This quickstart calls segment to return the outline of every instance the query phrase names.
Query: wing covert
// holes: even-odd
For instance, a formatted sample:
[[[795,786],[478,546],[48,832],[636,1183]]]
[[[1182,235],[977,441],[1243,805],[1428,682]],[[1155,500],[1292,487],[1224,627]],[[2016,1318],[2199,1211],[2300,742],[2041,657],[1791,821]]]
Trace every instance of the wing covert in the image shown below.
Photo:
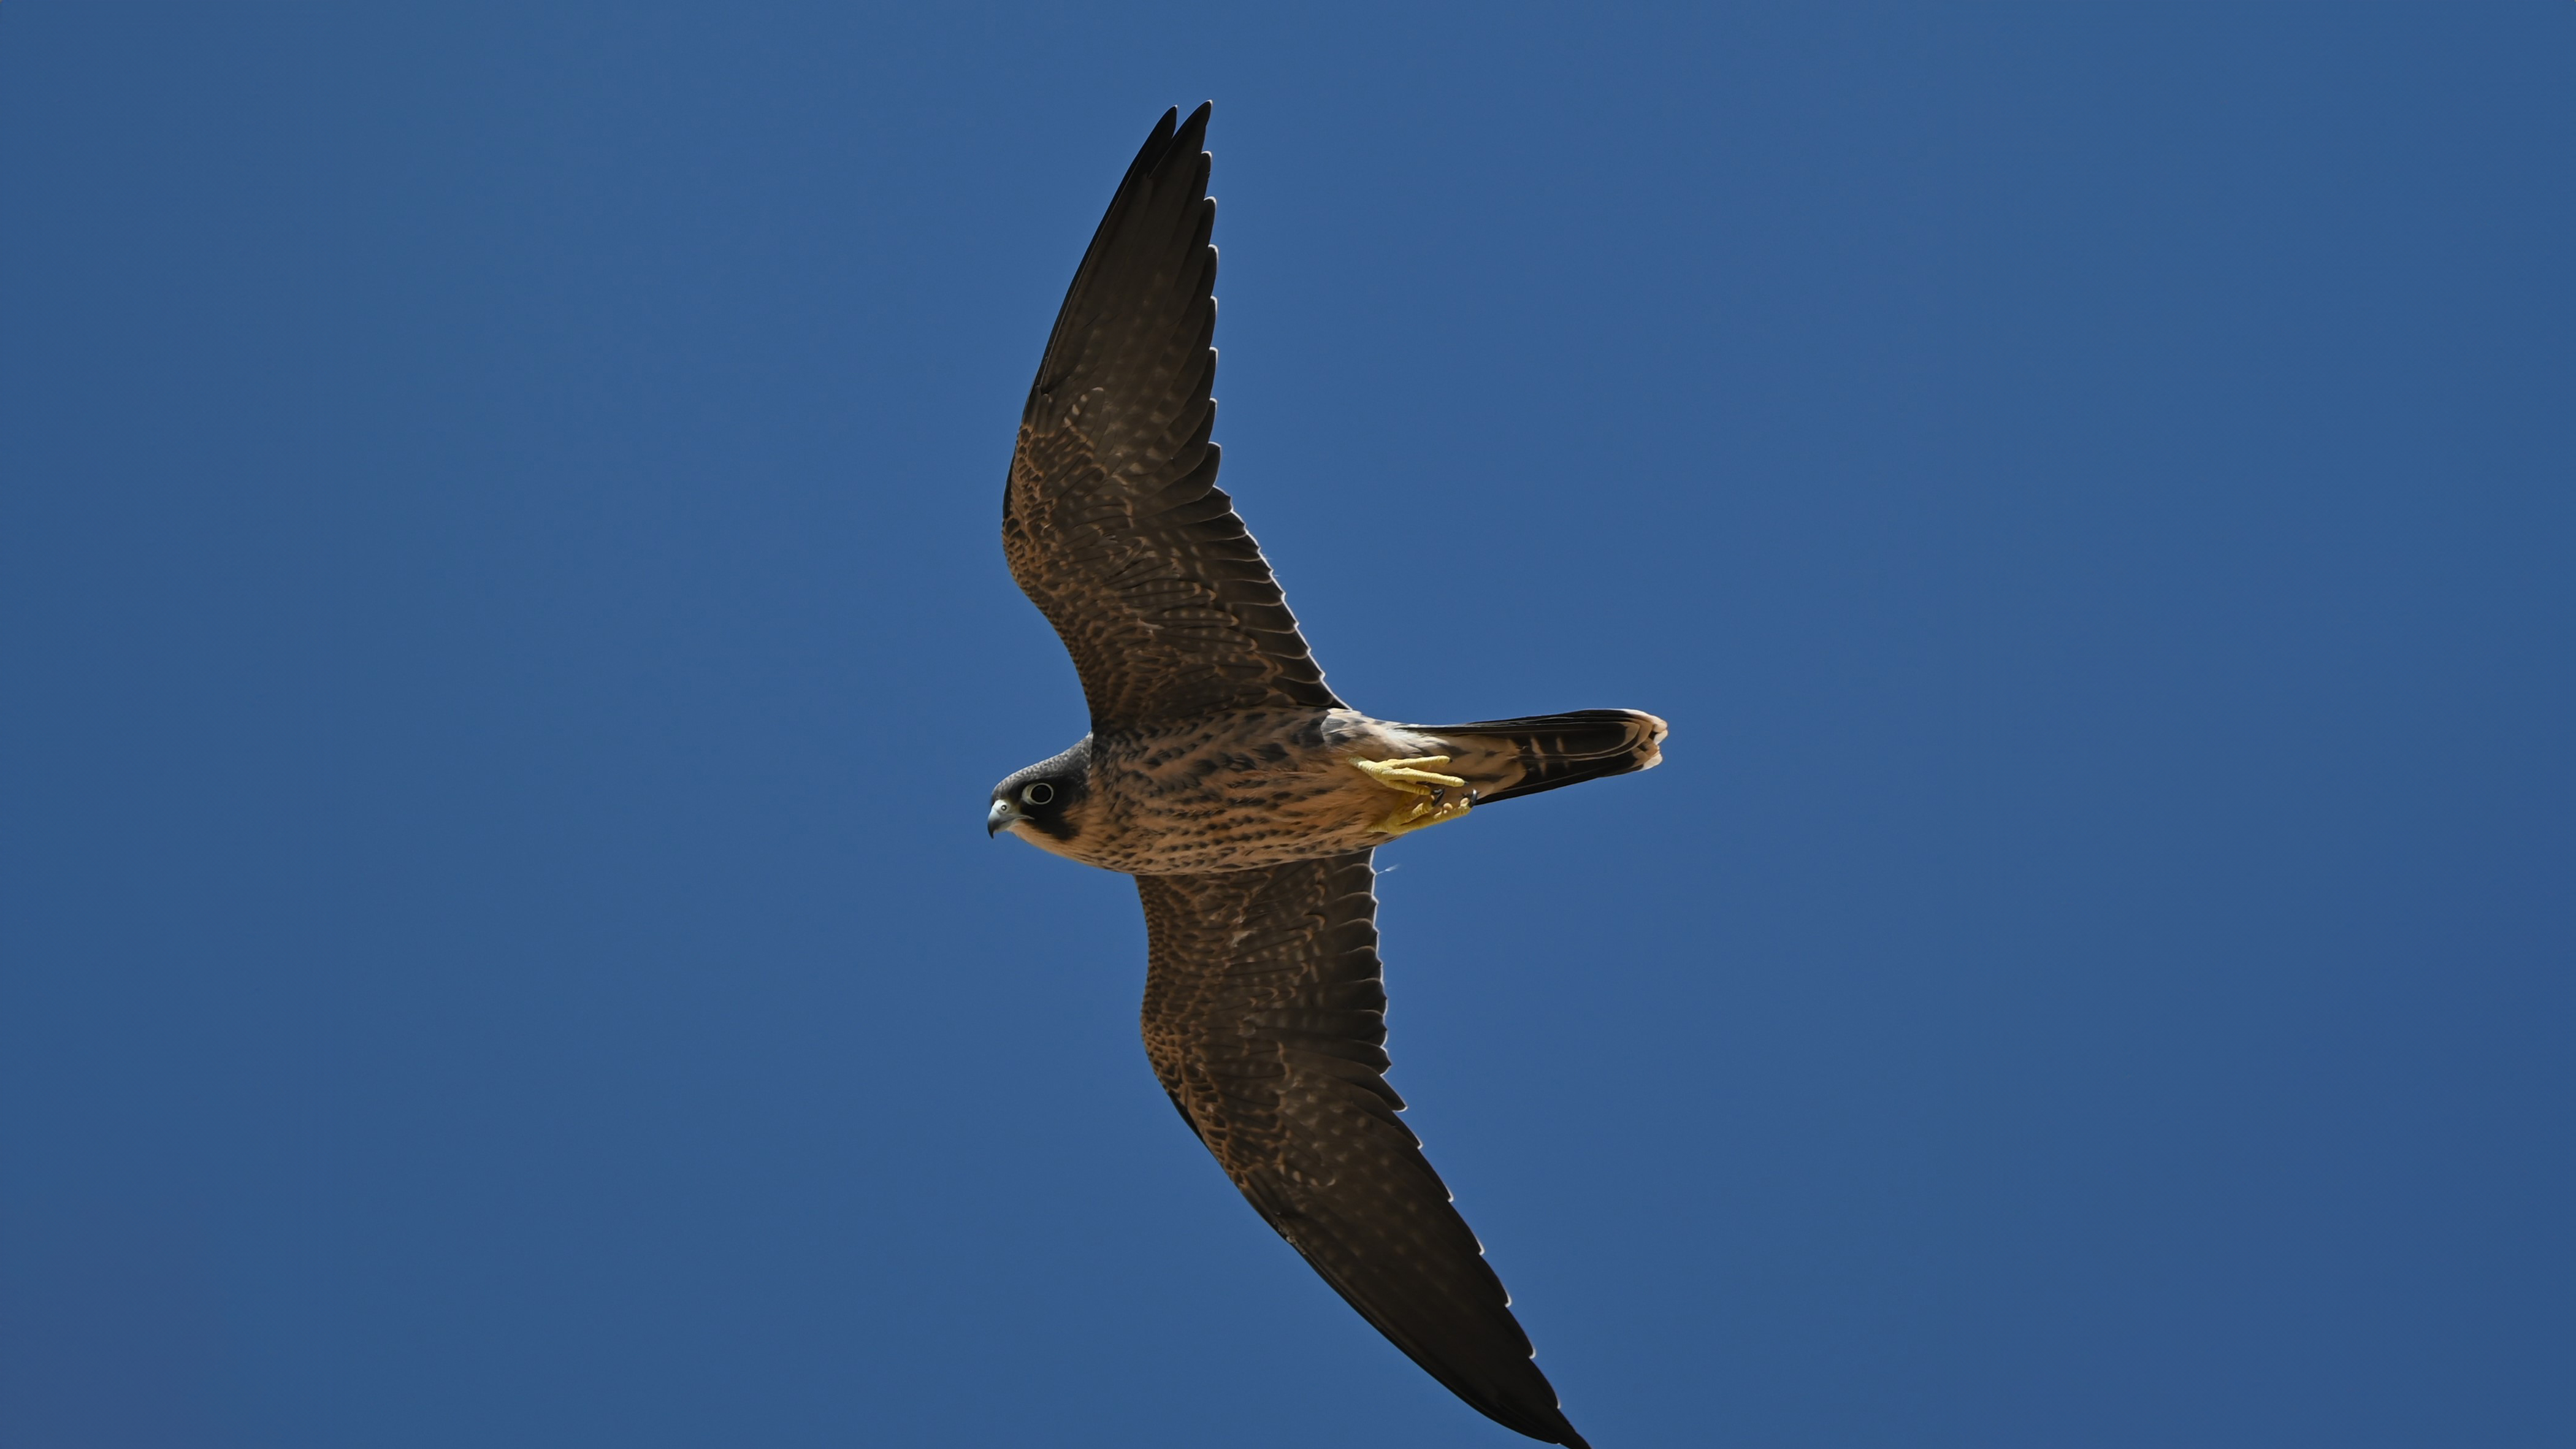
[[[1384,1007],[1370,852],[1218,874],[1136,877],[1149,928],[1150,962],[1142,1026],[1153,1066],[1176,1106],[1254,1207],[1345,1299],[1413,1360],[1477,1410],[1521,1434],[1580,1449],[1584,1442],[1563,1415],[1495,1272],[1399,1113],[1404,1103],[1386,1082]]]
[[[1212,441],[1216,251],[1209,243],[1216,205],[1206,194],[1210,162],[1202,147],[1210,108],[1204,105],[1176,127],[1177,111],[1165,114],[1129,168],[1069,288],[1024,411],[1005,493],[1003,541],[1013,577],[1057,629],[1081,676],[1096,733],[1187,719],[1218,711],[1273,706],[1338,707],[1261,552],[1215,481],[1220,451]]]

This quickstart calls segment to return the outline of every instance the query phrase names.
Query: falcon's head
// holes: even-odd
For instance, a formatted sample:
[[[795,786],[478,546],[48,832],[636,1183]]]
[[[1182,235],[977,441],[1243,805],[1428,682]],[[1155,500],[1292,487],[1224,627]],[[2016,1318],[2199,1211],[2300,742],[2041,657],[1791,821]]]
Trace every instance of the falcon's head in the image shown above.
[[[1088,736],[1060,755],[1013,773],[993,788],[987,815],[988,836],[1007,831],[1036,846],[1059,852],[1080,833],[1090,794],[1090,740]]]

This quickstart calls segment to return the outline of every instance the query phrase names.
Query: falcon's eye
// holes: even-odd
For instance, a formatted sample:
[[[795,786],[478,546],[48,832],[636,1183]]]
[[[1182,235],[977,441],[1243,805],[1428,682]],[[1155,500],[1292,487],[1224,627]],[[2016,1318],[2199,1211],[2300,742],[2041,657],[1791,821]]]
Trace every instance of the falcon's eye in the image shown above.
[[[1042,806],[1050,802],[1054,797],[1054,791],[1051,785],[1041,781],[1032,783],[1024,787],[1021,793],[1022,799],[1030,805]]]

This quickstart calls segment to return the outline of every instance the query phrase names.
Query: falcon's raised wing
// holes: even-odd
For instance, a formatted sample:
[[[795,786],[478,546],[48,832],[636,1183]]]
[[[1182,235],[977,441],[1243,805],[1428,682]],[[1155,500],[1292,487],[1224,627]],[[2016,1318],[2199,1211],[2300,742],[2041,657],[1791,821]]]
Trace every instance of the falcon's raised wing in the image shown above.
[[[1384,1009],[1370,853],[1366,852],[1231,873],[1136,877],[1149,928],[1150,964],[1142,1022],[1149,1057],[1175,1104],[1250,1202],[1342,1296],[1405,1353],[1469,1404],[1508,1428],[1544,1441],[1582,1448],[1508,1306],[1509,1297],[1399,1113],[1403,1102],[1386,1082]]]
[[[1205,195],[1211,161],[1202,148],[1210,107],[1203,105],[1182,124],[1168,111],[1133,161],[1076,273],[1027,402],[1005,491],[1003,537],[1012,575],[1058,631],[1080,674],[1096,733],[1263,706],[1337,707],[1257,545],[1215,482],[1220,450],[1212,443],[1216,251],[1209,242],[1216,205]]]

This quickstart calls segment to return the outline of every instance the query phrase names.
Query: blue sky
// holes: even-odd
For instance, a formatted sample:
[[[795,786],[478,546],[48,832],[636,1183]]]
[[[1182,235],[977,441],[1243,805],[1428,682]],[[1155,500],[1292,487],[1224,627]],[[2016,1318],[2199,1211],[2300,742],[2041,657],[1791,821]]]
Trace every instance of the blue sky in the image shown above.
[[[0,992],[0,1434],[41,1445],[1505,1445],[1365,1327],[1246,1208],[1163,1102],[1135,1035],[1143,930],[1128,884],[982,835],[988,786],[1083,729],[1073,671],[1001,565],[997,500],[1018,406],[1072,267],[1130,153],[1160,110],[1214,96],[1225,475],[1341,694],[1380,716],[1435,721],[1619,705],[1673,722],[1663,770],[1504,806],[1382,852],[1395,1080],[1583,1431],[1608,1446],[2561,1445],[2576,1428],[2572,1053],[2576,114],[2570,6],[1345,9],[1247,21],[1206,9],[463,8],[413,12],[9,5],[0,18]]]

